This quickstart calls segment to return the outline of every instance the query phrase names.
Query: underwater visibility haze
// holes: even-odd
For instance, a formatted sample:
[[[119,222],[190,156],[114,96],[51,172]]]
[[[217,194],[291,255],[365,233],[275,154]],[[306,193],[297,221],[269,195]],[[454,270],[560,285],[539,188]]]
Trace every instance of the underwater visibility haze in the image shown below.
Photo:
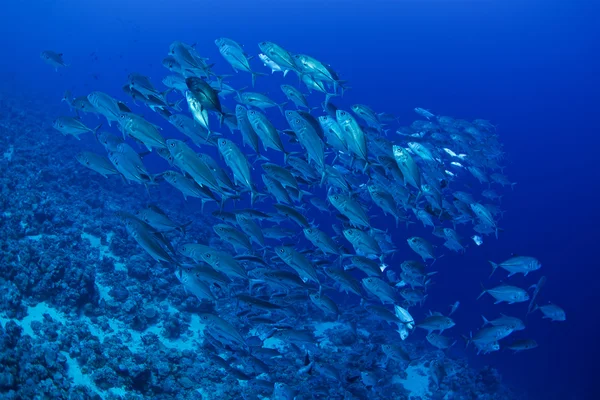
[[[586,1],[272,1],[96,1],[49,0],[3,4],[0,40],[5,57],[0,69],[0,229],[0,399],[598,399],[600,392],[593,378],[599,352],[598,244],[600,175],[598,164],[599,57],[598,6]]]

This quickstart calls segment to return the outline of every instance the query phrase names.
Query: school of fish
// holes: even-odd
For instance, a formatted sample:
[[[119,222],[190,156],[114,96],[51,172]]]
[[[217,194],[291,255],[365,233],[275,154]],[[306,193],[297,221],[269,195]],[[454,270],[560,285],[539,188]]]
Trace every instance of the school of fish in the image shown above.
[[[501,190],[516,185],[503,174],[504,152],[494,125],[485,120],[468,121],[439,115],[420,107],[413,110],[420,118],[408,126],[399,126],[397,118],[359,103],[339,108],[334,103],[351,97],[351,87],[330,66],[306,54],[295,54],[272,42],[260,42],[258,57],[250,56],[242,45],[226,37],[213,42],[230,69],[219,72],[193,45],[173,41],[162,64],[169,72],[162,81],[163,91],[141,73],[130,73],[123,89],[137,109],[105,92],[94,91],[75,98],[67,91],[63,99],[77,115],[57,117],[52,126],[63,134],[101,143],[105,153],[81,152],[76,160],[104,177],[119,176],[124,182],[140,184],[150,198],[156,185],[170,185],[190,202],[197,201],[204,214],[214,216],[213,237],[197,239],[185,232],[191,222],[177,223],[155,203],[133,213],[118,212],[126,232],[163,268],[170,268],[187,293],[214,308],[200,316],[215,359],[225,350],[246,367],[245,373],[221,359],[227,371],[262,386],[258,375],[280,364],[293,363],[301,376],[311,376],[318,382],[334,382],[345,391],[357,380],[372,391],[386,384],[386,371],[372,364],[362,365],[352,374],[357,365],[320,363],[309,320],[353,321],[355,330],[361,326],[360,315],[392,325],[398,340],[377,344],[371,349],[351,349],[355,353],[374,351],[392,361],[410,362],[400,344],[421,327],[431,345],[445,351],[461,336],[483,354],[505,347],[516,352],[538,347],[534,339],[517,339],[504,345],[506,337],[526,327],[521,319],[501,313],[474,332],[467,326],[458,335],[452,317],[461,304],[457,300],[446,313],[429,311],[417,322],[411,314],[424,307],[437,273],[430,268],[446,251],[464,253],[472,242],[476,247],[501,234]],[[535,301],[546,279],[542,278],[529,290],[505,283],[481,290],[499,303],[529,302],[527,314],[538,310],[551,321],[565,321],[565,312],[555,304],[538,305]],[[542,265],[535,257],[514,255],[501,262],[490,262],[493,274],[502,269],[511,275],[536,273]],[[280,71],[284,81],[276,99],[254,90],[265,79]],[[294,363],[263,343],[271,338],[281,340],[305,361]],[[294,380],[268,384],[280,398],[293,398]],[[171,168],[150,174],[144,159],[158,153]],[[59,53],[44,51],[40,57],[56,69],[68,66]],[[248,75],[247,87],[235,89],[226,82],[230,72]],[[107,121],[90,127],[82,122],[82,114],[96,114]],[[169,123],[152,123],[141,114],[150,109]],[[101,129],[108,126],[121,134]]]

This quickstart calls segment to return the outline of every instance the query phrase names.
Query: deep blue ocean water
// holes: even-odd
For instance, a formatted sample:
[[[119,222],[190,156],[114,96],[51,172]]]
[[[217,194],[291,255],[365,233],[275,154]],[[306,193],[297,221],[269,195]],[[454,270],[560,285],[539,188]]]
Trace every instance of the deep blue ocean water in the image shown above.
[[[342,105],[358,100],[381,112],[393,113],[406,125],[416,118],[413,107],[424,107],[438,113],[468,119],[483,118],[495,123],[509,160],[505,173],[518,185],[504,192],[500,239],[487,238],[486,246],[471,249],[464,255],[449,255],[440,261],[434,299],[427,307],[440,310],[455,300],[461,300],[463,313],[456,318],[461,333],[480,326],[480,314],[495,314],[490,298],[474,302],[490,270],[487,260],[501,260],[513,253],[533,255],[543,263],[542,272],[514,282],[528,286],[544,275],[549,279],[540,297],[560,305],[567,312],[567,322],[553,323],[530,316],[527,332],[541,345],[535,350],[514,355],[507,351],[478,357],[470,353],[472,365],[495,365],[508,383],[538,399],[600,399],[593,370],[600,355],[599,337],[598,246],[600,175],[597,158],[599,145],[597,116],[600,109],[598,7],[590,1],[394,1],[388,0],[358,1],[183,1],[57,1],[14,2],[2,6],[0,41],[3,52],[0,89],[57,103],[66,89],[78,95],[99,89],[127,101],[121,89],[129,72],[148,74],[157,86],[166,72],[160,62],[174,39],[197,44],[198,51],[216,63],[220,73],[232,73],[215,48],[213,39],[223,36],[238,40],[250,54],[258,54],[257,43],[267,39],[331,64],[352,87]],[[56,73],[38,57],[45,48],[61,52],[71,66]],[[258,79],[257,88],[275,97],[280,95],[278,85],[284,81],[279,77]],[[230,80],[237,87],[249,85],[249,75],[241,73]]]

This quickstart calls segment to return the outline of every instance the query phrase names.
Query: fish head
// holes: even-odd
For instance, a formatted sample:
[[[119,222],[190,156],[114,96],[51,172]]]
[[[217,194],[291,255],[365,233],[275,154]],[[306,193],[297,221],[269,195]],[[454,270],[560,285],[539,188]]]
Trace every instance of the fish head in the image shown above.
[[[271,59],[266,55],[262,53],[261,52],[258,56],[261,61],[266,64],[270,63],[271,61]]]
[[[175,164],[174,163],[174,158],[169,152],[166,148],[158,148],[160,149],[156,149],[157,153],[163,158],[171,165]]]
[[[369,371],[362,371],[361,374],[361,379],[364,385],[367,386],[375,386],[377,382],[377,378],[376,378],[375,374]]]
[[[414,151],[418,151],[422,146],[420,143],[414,142],[409,142],[408,145],[410,149]]]
[[[371,288],[376,288],[379,282],[372,277],[362,278],[362,282],[365,287],[368,288],[373,289]]]
[[[293,57],[294,61],[299,68],[303,69],[307,69],[311,67],[310,59],[308,56],[300,54],[295,54],[297,55],[293,55]]]
[[[408,158],[408,154],[407,150],[398,145],[394,145],[393,147],[393,151],[394,157],[398,160],[402,162],[405,162]]]
[[[273,169],[273,165],[269,163],[263,163],[261,166],[264,171],[268,173],[272,171]]]
[[[125,123],[133,120],[133,118],[127,113],[122,113],[118,115],[119,123]]]
[[[531,263],[528,264],[528,270],[530,271],[534,271],[539,269],[542,267],[541,262],[538,261],[540,260],[534,259],[533,259]]]
[[[210,265],[213,265],[216,259],[215,254],[210,250],[204,250],[206,251],[202,251],[200,255],[205,262]]]
[[[231,147],[231,143],[232,144],[230,140],[223,138],[219,138],[217,142],[219,151],[224,151]]]
[[[408,337],[409,333],[406,327],[402,326],[403,327],[399,328],[398,332],[401,338],[401,340],[405,340]]]
[[[84,165],[89,166],[90,164],[89,158],[87,157],[86,153],[82,152],[80,152],[75,157],[77,161]]]
[[[110,160],[117,168],[120,163],[120,158],[119,153],[111,152],[109,152],[108,155],[109,160]]]
[[[176,173],[173,171],[166,171],[161,174],[161,175],[164,179],[171,183],[175,183],[178,181]]]
[[[218,224],[213,226],[213,230],[219,235],[221,234],[225,234],[227,231],[226,227],[225,226],[221,224]]]
[[[224,46],[227,42],[225,38],[216,38],[214,42],[216,46],[220,48],[220,47]]]
[[[318,121],[322,124],[327,124],[331,122],[332,118],[328,115],[323,115],[325,116],[320,116],[318,117]]]
[[[167,56],[169,57],[165,57],[162,61],[162,65],[166,68],[172,71],[178,64],[176,60],[171,56]]]
[[[183,126],[183,122],[181,117],[177,114],[173,114],[168,117],[168,121],[172,124],[178,127],[182,127]]]
[[[53,121],[52,126],[56,129],[60,129],[64,128],[64,122],[59,118],[58,118]]]
[[[179,245],[177,248],[178,252],[185,256],[190,257],[192,257],[191,256],[193,252],[193,245],[189,244],[182,244],[184,245]]]
[[[316,234],[316,232],[311,228],[304,228],[303,231],[306,237],[314,237]]]
[[[175,274],[176,278],[182,283],[184,282],[185,278],[184,276],[185,272],[184,273],[183,269],[177,269],[174,274]]]
[[[285,246],[279,246],[275,248],[275,250],[277,255],[284,260],[290,257],[291,257],[291,249]]]
[[[350,115],[345,111],[341,110],[337,109],[339,110],[336,110],[336,115],[337,121],[340,125],[349,120]]]
[[[495,343],[490,344],[489,349],[491,351],[498,351],[500,348],[500,346],[498,342],[493,342]]]
[[[293,126],[293,123],[294,119],[298,119],[299,118],[299,114],[296,112],[292,110],[287,110],[286,112],[285,110],[285,115],[287,122],[291,125],[289,126]]]
[[[335,208],[336,206],[336,208],[341,206],[343,202],[343,198],[339,195],[337,194],[333,194],[328,196],[328,199]]]
[[[167,149],[171,155],[173,155],[181,149],[183,143],[179,140],[175,139],[166,139]]]
[[[72,105],[73,107],[81,110],[85,110],[89,101],[86,97],[81,97],[83,98],[77,98],[73,100]]]
[[[215,319],[213,315],[204,313],[202,314],[200,314],[199,317],[200,321],[208,326],[214,325],[213,324]]]
[[[178,41],[173,41],[175,42],[172,42],[169,48],[169,54],[173,55],[176,53],[176,49],[181,46],[182,46],[182,43]]]
[[[351,242],[358,234],[357,230],[355,229],[347,229],[342,231],[347,240]]]
[[[247,110],[247,115],[250,121],[257,120],[258,120],[258,112],[255,110]]]
[[[273,49],[273,43],[265,41],[258,43],[258,45],[259,49],[264,53],[268,55]]]

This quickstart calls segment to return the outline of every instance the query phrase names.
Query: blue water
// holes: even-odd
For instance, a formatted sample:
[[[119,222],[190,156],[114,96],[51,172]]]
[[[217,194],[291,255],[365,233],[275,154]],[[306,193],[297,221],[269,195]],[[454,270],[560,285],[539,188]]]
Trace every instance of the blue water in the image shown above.
[[[599,144],[597,115],[600,108],[598,6],[589,1],[562,2],[558,1],[326,1],[122,1],[81,1],[59,0],[3,4],[0,31],[2,55],[0,90],[35,97],[47,102],[58,102],[66,88],[78,96],[97,89],[128,101],[121,89],[129,72],[139,72],[151,77],[156,86],[167,72],[160,63],[174,39],[197,44],[198,52],[211,58],[221,73],[233,73],[220,57],[213,42],[216,37],[230,37],[245,45],[246,52],[257,55],[259,41],[271,40],[291,50],[308,54],[333,66],[352,88],[339,104],[365,103],[380,112],[394,113],[405,125],[416,118],[413,107],[424,107],[438,113],[467,119],[484,118],[496,124],[509,160],[505,173],[517,184],[513,192],[506,188],[501,206],[506,212],[500,224],[504,230],[497,241],[489,238],[483,248],[470,248],[466,255],[449,255],[440,261],[434,298],[426,307],[438,310],[459,299],[469,314],[457,316],[457,329],[465,333],[478,327],[480,315],[493,316],[495,308],[489,298],[474,302],[490,270],[487,260],[502,260],[512,253],[534,255],[544,264],[541,273],[514,282],[527,286],[536,282],[543,273],[548,280],[540,298],[561,305],[567,312],[567,322],[553,323],[532,317],[526,332],[540,343],[538,349],[514,355],[507,351],[470,359],[473,364],[496,366],[507,383],[538,399],[593,399],[600,395],[592,373],[600,355],[597,281],[600,175],[597,159]],[[71,66],[56,73],[39,59],[39,52],[47,48],[62,52]],[[278,85],[284,81],[279,77],[258,79],[257,88],[274,97],[280,96]],[[250,76],[241,73],[230,80],[235,87],[249,86]],[[161,121],[156,115],[147,116],[151,121]],[[149,169],[162,167],[158,160]]]

